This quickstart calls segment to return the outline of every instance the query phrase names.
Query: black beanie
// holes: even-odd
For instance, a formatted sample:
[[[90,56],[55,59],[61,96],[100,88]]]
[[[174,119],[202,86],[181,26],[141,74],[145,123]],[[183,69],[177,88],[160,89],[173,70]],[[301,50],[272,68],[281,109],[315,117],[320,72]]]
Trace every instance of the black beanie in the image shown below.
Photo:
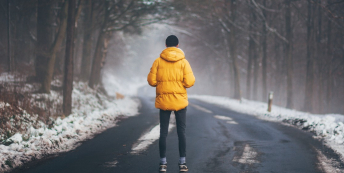
[[[177,46],[179,43],[179,42],[178,38],[174,35],[171,35],[167,37],[166,40],[166,46],[169,47]]]

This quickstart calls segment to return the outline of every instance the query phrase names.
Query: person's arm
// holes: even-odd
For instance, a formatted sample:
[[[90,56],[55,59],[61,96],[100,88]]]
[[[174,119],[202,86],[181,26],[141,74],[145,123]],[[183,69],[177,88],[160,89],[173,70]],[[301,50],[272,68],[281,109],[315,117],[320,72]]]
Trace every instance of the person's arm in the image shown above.
[[[156,59],[153,64],[147,77],[147,80],[150,86],[155,87],[156,87],[157,83],[156,77],[158,66],[158,59]]]
[[[185,88],[189,88],[193,86],[195,82],[195,78],[190,65],[188,61],[186,60],[185,59],[186,63],[183,71],[183,85]]]

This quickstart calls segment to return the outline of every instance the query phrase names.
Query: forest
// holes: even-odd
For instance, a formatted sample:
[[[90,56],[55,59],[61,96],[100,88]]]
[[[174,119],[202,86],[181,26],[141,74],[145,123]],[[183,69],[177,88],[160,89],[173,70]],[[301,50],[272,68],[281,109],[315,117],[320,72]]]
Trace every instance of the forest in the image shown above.
[[[147,47],[159,44],[163,47],[167,32],[180,36],[181,48],[185,51],[196,77],[196,86],[190,93],[226,96],[236,99],[246,99],[266,102],[269,92],[274,92],[274,104],[284,107],[314,113],[344,113],[344,0],[338,0],[1,0],[0,5],[0,19],[2,24],[0,28],[0,73],[13,74],[23,80],[10,86],[5,80],[0,83],[0,100],[15,102],[21,105],[26,104],[28,108],[30,103],[23,103],[28,92],[20,89],[27,83],[34,83],[37,87],[33,93],[50,93],[52,89],[63,92],[63,103],[54,110],[55,113],[69,115],[71,111],[71,98],[74,81],[84,81],[90,87],[106,92],[103,84],[107,82],[104,74],[110,71],[114,75],[126,72],[129,78],[140,76],[145,77],[149,71],[149,67],[158,54],[144,60],[150,54]],[[61,87],[56,87],[51,83],[56,79],[64,82]],[[168,27],[168,31],[160,30]]]

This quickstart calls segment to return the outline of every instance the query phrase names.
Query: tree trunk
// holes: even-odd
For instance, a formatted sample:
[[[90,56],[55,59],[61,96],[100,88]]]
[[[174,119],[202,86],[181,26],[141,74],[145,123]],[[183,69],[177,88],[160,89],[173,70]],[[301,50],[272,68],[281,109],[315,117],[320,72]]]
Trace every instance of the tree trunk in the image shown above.
[[[232,61],[234,76],[234,91],[234,99],[238,99],[241,100],[240,79],[240,75],[236,60],[237,59],[237,55],[236,44],[237,44],[236,39],[236,27],[232,24],[231,23],[230,41],[230,52]],[[231,7],[231,18],[232,22],[235,22],[236,20],[236,11],[237,9],[236,4],[236,0],[232,0]]]
[[[103,68],[106,62],[107,51],[109,42],[112,34],[112,32],[107,32],[105,36],[103,45],[102,56],[100,68],[101,69]],[[101,80],[101,78],[98,79]],[[100,74],[99,76],[101,76]],[[101,82],[100,80],[99,82]]]
[[[318,5],[318,23],[317,42],[317,55],[318,65],[319,81],[318,79],[319,85],[319,89],[318,106],[320,115],[322,112],[323,114],[323,110],[324,106],[323,104],[324,102],[323,98],[324,88],[324,84],[323,69],[324,65],[322,61],[323,55],[324,55],[321,47],[322,31],[322,9],[321,5]],[[321,0],[318,0],[318,3],[321,4]]]
[[[291,1],[289,0],[285,0],[286,14],[285,12],[286,32],[286,38],[288,41],[286,44],[286,60],[287,62],[286,66],[287,70],[287,103],[286,107],[290,109],[294,108],[293,107],[293,98],[292,83],[293,73],[292,54],[292,36],[291,17]]]
[[[332,96],[332,46],[332,39],[331,35],[332,29],[332,23],[330,19],[328,19],[327,34],[327,70],[327,88],[326,97],[327,109],[327,113],[331,113],[330,112],[332,108],[331,104]]]
[[[43,0],[38,0],[37,17],[37,37],[36,52],[35,69],[36,75],[35,77],[36,81],[39,81],[43,83],[44,77],[46,73],[46,67],[48,63],[50,56],[49,51],[50,53],[50,47],[52,43],[52,35],[53,33],[50,24],[52,22],[52,18],[53,14],[52,5],[51,1]]]
[[[253,84],[253,99],[256,100],[258,99],[258,74],[259,66],[258,61],[259,55],[258,57],[256,42],[253,40],[257,37],[254,35],[253,34],[251,38],[252,44],[252,50],[253,66],[253,79],[254,77]],[[253,12],[253,21],[256,21],[256,16]]]
[[[8,60],[8,72],[12,72],[13,71],[12,64],[13,64],[12,61],[11,40],[11,9],[10,11],[11,7],[10,0],[7,0],[7,50],[8,58],[7,56]]]
[[[92,26],[93,20],[93,11],[92,0],[86,0],[85,16],[84,27],[83,49],[82,54],[81,73],[81,77],[80,75],[82,81],[87,81],[89,78],[91,67],[91,58],[92,42],[92,38],[93,24]]]
[[[28,21],[30,21],[32,14],[31,12],[22,12],[18,14],[17,13],[18,17],[16,27],[17,32],[16,33],[16,39],[15,37],[16,43],[13,45],[17,45],[14,48],[13,53],[15,53],[14,57],[16,57],[16,62],[23,62],[30,63],[30,58],[32,55],[32,50],[30,46],[30,26]],[[36,2],[31,0],[32,1],[27,1],[27,2],[22,5],[29,5],[27,3],[29,3],[36,4]]]
[[[64,73],[63,94],[63,112],[65,116],[67,116],[71,114],[72,104],[72,100],[73,80],[73,61],[74,41],[75,20],[75,0],[68,0],[68,18],[66,46],[65,67]]]
[[[341,38],[341,42],[344,47],[344,33],[342,31],[341,35],[342,34]],[[344,48],[343,46],[342,49],[342,60],[344,60]],[[344,87],[339,87],[342,88],[340,92],[344,93]],[[338,110],[344,112],[344,107],[342,103],[341,108],[342,106],[342,110]]]
[[[317,48],[317,52],[318,68],[319,78],[318,82],[319,82],[318,104],[319,112],[320,114],[324,113],[324,97],[323,99],[324,91],[324,82],[325,84],[323,69],[324,71],[324,65],[322,59],[324,54],[323,50],[321,46],[322,32],[322,9],[321,5],[318,5],[318,23],[317,42],[316,44]],[[318,3],[321,4],[321,0],[318,0]]]
[[[61,21],[60,27],[58,33],[50,50],[49,55],[50,55],[48,61],[48,62],[45,68],[46,68],[44,78],[42,84],[42,89],[41,87],[42,92],[49,93],[50,93],[50,91],[51,83],[54,71],[55,62],[56,58],[56,54],[62,43],[65,37],[67,25],[68,11],[68,2],[65,2],[61,12],[61,17],[60,21]]]
[[[105,38],[105,32],[101,30],[99,34],[95,51],[92,66],[92,68],[89,81],[89,85],[92,89],[95,85],[99,84],[100,80],[101,63],[102,59],[102,54],[103,46]]]
[[[248,60],[247,73],[246,90],[246,95],[247,99],[250,99],[251,97],[251,76],[252,62],[253,46],[254,42],[251,35],[249,37]],[[251,25],[250,23],[250,32],[251,30]]]
[[[75,32],[74,38],[75,42],[74,49],[74,74],[75,76],[79,76],[80,75],[80,71],[81,59],[82,59],[80,55],[80,50],[82,47],[82,41],[80,33],[83,33],[84,28],[83,27],[79,27],[78,20],[81,14],[81,12],[83,8],[84,4],[83,3],[84,0],[78,0],[78,3],[76,9],[77,9],[75,13],[75,29],[74,34]]]
[[[281,95],[282,97],[281,91],[284,89],[281,89],[284,77],[281,77],[285,75],[284,70],[284,66],[283,60],[284,58],[282,53],[281,52],[281,47],[278,36],[275,35],[274,38],[274,48],[275,54],[276,72],[274,73],[275,79],[274,92],[275,97],[274,102],[278,104],[281,104]]]
[[[313,103],[312,105],[313,99],[313,82],[314,78],[313,74],[314,72],[313,67],[314,69],[312,54],[311,54],[313,42],[312,38],[313,26],[312,6],[312,4],[311,0],[308,0],[308,8],[307,27],[307,56],[306,77],[305,94],[304,111],[312,111],[313,107]]]
[[[107,0],[104,5],[105,15],[104,13],[104,18],[100,31],[98,38],[96,47],[93,59],[92,67],[89,82],[89,86],[92,88],[98,84],[99,84],[101,76],[100,76],[102,60],[103,56],[102,51],[104,47],[104,43],[106,34],[106,31],[105,31],[109,15],[109,12],[107,8],[109,4],[109,3]]]
[[[265,102],[265,98],[267,98],[267,31],[265,23],[267,22],[266,17],[267,19],[266,10],[263,10],[264,20],[263,19],[262,37],[262,47],[263,51],[262,62],[262,80],[263,86],[262,91],[262,98]],[[263,0],[263,6],[266,7],[266,0]]]
[[[77,25],[78,27],[77,22],[81,14],[81,12],[83,8],[83,1],[85,0],[79,0],[77,8],[77,11],[75,13],[75,25],[77,28]]]
[[[232,79],[232,74],[231,76],[232,71],[230,59],[230,53],[229,46],[230,48],[228,41],[229,36],[229,32],[224,33],[226,32],[223,29],[222,31],[222,35],[224,39],[223,38],[224,44],[224,45],[226,53],[226,61],[228,64],[228,81],[234,81]],[[232,91],[231,87],[231,83],[229,82],[228,83],[229,85],[226,91],[227,91],[228,95],[231,95]]]
[[[251,83],[252,63],[254,56],[253,58],[253,54],[255,47],[253,38],[253,34],[251,33],[249,35],[248,58],[247,74],[246,89],[246,95],[247,99],[250,99],[251,97]],[[250,17],[249,32],[252,32],[253,32],[253,26],[252,26],[254,22],[255,21],[253,16],[255,16],[253,9],[251,9]]]

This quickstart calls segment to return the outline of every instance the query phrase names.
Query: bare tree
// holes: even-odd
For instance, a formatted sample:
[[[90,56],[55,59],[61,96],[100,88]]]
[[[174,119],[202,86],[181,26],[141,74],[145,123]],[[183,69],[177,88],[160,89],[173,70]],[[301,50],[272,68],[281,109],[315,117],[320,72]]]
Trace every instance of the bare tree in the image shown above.
[[[105,44],[113,33],[113,32],[123,30],[125,29],[129,32],[140,32],[140,27],[146,25],[151,24],[165,19],[165,16],[159,16],[155,15],[150,17],[149,14],[153,14],[159,11],[160,2],[145,2],[132,0],[120,1],[110,0],[112,1],[105,1],[103,5],[104,8],[103,13],[103,18],[99,33],[98,39],[93,58],[92,65],[89,82],[89,86],[93,87],[100,84],[100,76],[103,63],[106,56],[106,49]],[[144,17],[149,16],[146,18]]]
[[[73,68],[74,40],[75,20],[75,7],[76,5],[75,0],[68,0],[68,16],[67,29],[66,46],[65,67],[64,73],[63,92],[63,111],[64,115],[68,116],[71,112],[72,106],[72,100],[73,80]]]
[[[263,82],[262,91],[263,89],[262,95],[262,99],[267,98],[267,34],[268,34],[266,26],[267,21],[267,17],[266,10],[262,10],[263,21],[262,28],[262,84]],[[263,0],[263,6],[266,7],[266,0]]]
[[[241,96],[240,79],[240,75],[237,63],[237,59],[236,38],[236,27],[232,24],[231,23],[230,41],[230,49],[232,64],[233,67],[235,84],[234,85],[234,98],[237,99],[241,100]],[[230,5],[231,15],[231,21],[235,22],[236,20],[237,7],[236,0],[232,0]]]
[[[110,13],[110,9],[111,10],[109,6],[110,5],[109,1],[106,1],[104,4],[104,15],[98,38],[94,55],[93,60],[90,77],[89,82],[89,86],[93,88],[95,85],[99,84],[100,80],[100,75],[102,60],[103,56],[102,52],[104,47],[104,43],[106,39],[107,33],[110,31],[107,31],[107,27]]]
[[[46,66],[50,57],[50,47],[52,43],[52,32],[51,23],[53,16],[53,11],[52,9],[53,5],[52,1],[48,0],[38,0],[37,15],[37,45],[36,49],[37,55],[35,63],[36,81],[43,81],[44,77],[46,73]]]
[[[10,25],[11,21],[11,16],[10,18],[11,14],[10,9],[11,9],[10,0],[7,0],[7,46],[8,50],[7,48],[8,58],[8,72],[11,72],[12,70],[12,64],[11,47],[11,29]]]
[[[227,38],[224,38],[226,43],[229,42],[229,48],[230,60],[232,61],[228,61],[232,67],[233,74],[234,78],[234,89],[233,98],[241,100],[240,76],[239,69],[237,63],[237,47],[236,31],[238,26],[235,25],[237,14],[237,2],[236,0],[232,0],[228,2],[225,2],[225,11],[216,16],[220,18],[219,21],[224,30],[227,32]],[[224,20],[220,19],[224,17]]]
[[[313,18],[313,11],[312,4],[311,0],[308,0],[308,6],[307,25],[307,63],[306,78],[305,93],[305,97],[304,110],[307,111],[312,111],[313,107],[312,100],[313,102],[313,84],[314,80],[313,59],[312,54],[311,54],[313,42],[312,38],[314,25]]]
[[[84,26],[83,49],[82,54],[81,73],[80,78],[81,76],[81,80],[86,81],[89,79],[89,75],[91,70],[91,60],[92,40],[92,33],[94,29],[93,24],[94,14],[93,16],[94,9],[94,5],[95,5],[92,0],[86,0],[85,3],[85,8]]]
[[[252,39],[253,35],[251,32],[249,35],[248,58],[247,74],[246,83],[246,95],[247,99],[250,99],[251,97],[251,80],[252,62],[254,57],[253,56],[253,52],[255,48],[255,44],[253,38]],[[252,32],[253,30],[253,21],[254,23],[253,17],[254,19],[253,15],[255,15],[253,10],[251,10],[250,16],[249,31]]]
[[[44,92],[49,93],[50,91],[51,83],[54,71],[54,67],[56,58],[56,54],[62,43],[65,37],[67,25],[68,11],[68,2],[65,2],[62,9],[60,21],[61,21],[59,30],[53,43],[48,53],[47,62],[47,64],[45,64],[45,71],[44,76],[42,82],[42,92]]]
[[[327,90],[326,95],[327,111],[331,111],[332,93],[332,59],[333,59],[332,55],[333,51],[332,44],[332,23],[331,19],[329,19],[327,25],[327,60]]]
[[[316,35],[316,50],[318,70],[319,78],[318,82],[319,87],[318,92],[319,96],[318,97],[318,104],[319,112],[322,113],[323,113],[324,103],[324,96],[323,98],[324,92],[324,83],[325,85],[324,76],[322,72],[322,71],[326,70],[324,69],[325,65],[322,59],[324,55],[324,53],[321,47],[322,44],[321,41],[323,37],[322,34],[322,11],[321,0],[317,0],[318,5],[317,6],[318,25],[318,29]]]
[[[293,108],[293,91],[292,87],[293,87],[292,83],[293,79],[293,71],[292,52],[292,36],[291,17],[291,1],[289,0],[285,0],[285,11],[286,9],[285,16],[285,24],[286,40],[287,38],[288,42],[286,42],[286,52],[285,50],[286,56],[285,54],[287,65],[286,63],[287,71],[287,108]]]

